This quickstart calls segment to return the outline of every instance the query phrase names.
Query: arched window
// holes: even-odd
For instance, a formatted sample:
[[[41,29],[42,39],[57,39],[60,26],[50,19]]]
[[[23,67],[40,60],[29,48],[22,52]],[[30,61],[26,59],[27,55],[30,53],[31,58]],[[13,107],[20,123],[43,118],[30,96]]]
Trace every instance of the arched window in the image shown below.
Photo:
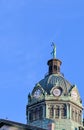
[[[29,121],[33,121],[33,111],[32,109],[29,113]]]
[[[39,109],[37,107],[35,110],[35,120],[38,120],[39,118]]]
[[[59,118],[60,109],[59,106],[56,106],[55,111],[55,118]]]
[[[67,116],[67,109],[66,104],[63,104],[61,108],[61,118],[66,118]]]
[[[75,120],[77,123],[78,114],[76,110],[75,111]]]
[[[33,121],[36,120],[44,118],[43,117],[43,107],[42,106],[31,110],[29,113],[29,121]]]
[[[33,120],[35,120],[36,115],[35,110],[34,108],[33,113]]]
[[[43,117],[43,107],[41,107],[43,106],[39,107],[39,119],[42,119]]]
[[[31,111],[29,114],[29,121],[33,120],[31,118]]]
[[[52,105],[49,109],[49,117],[52,118],[53,118],[54,114],[54,107]]]
[[[72,115],[72,120],[75,120],[75,112],[73,108],[72,109],[72,113],[71,111]]]
[[[49,66],[49,71],[51,74],[52,70],[52,66]]]
[[[78,114],[78,121],[81,125],[82,119],[82,111],[80,110]]]
[[[57,71],[57,65],[54,65],[54,70]]]

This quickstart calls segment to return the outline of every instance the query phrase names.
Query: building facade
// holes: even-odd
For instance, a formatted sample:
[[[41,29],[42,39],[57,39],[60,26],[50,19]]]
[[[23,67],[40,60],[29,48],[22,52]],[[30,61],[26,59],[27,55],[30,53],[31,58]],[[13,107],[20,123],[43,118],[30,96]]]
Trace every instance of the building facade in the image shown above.
[[[48,68],[48,72],[43,79],[36,83],[31,93],[28,94],[28,102],[26,108],[26,112],[27,124],[24,124],[7,120],[1,119],[0,120],[0,130],[84,130],[83,113],[83,107],[81,98],[76,85],[72,85],[69,81],[68,82],[62,73],[61,74],[60,67],[62,63],[59,59],[56,58],[56,48],[55,44],[52,44],[53,48],[52,54],[53,56],[54,57],[47,62]]]
[[[83,130],[83,110],[82,101],[76,85],[72,85],[69,81],[66,80],[64,76],[61,72],[60,69],[60,67],[62,63],[59,59],[56,58],[56,47],[54,43],[53,46],[53,53],[52,51],[53,56],[54,57],[47,62],[48,68],[48,74],[41,80],[35,85],[30,95],[30,93],[29,92],[28,99],[28,103],[26,107],[26,110],[27,124],[29,124],[33,126],[37,126],[41,128],[56,130]]]

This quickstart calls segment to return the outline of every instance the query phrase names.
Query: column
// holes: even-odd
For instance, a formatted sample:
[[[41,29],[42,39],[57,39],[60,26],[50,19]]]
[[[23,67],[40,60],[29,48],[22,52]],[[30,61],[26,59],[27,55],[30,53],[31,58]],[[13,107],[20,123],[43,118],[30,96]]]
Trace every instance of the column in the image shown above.
[[[67,119],[71,118],[70,117],[70,106],[67,102],[66,106],[67,104]]]
[[[72,110],[71,105],[69,105],[70,109],[70,119],[72,118],[71,114],[72,116],[72,112],[71,108]]]
[[[43,118],[45,118],[46,114],[45,116],[46,113],[46,109],[44,104],[43,106]]]
[[[49,118],[49,112],[48,105],[46,103],[45,115],[46,113],[46,118]]]

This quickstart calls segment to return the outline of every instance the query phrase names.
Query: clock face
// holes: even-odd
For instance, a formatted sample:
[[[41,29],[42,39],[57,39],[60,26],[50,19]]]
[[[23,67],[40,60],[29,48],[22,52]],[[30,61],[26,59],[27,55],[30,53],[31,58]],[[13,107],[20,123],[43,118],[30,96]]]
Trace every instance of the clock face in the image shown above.
[[[56,96],[60,96],[61,94],[61,90],[57,88],[56,87],[53,91],[53,95]]]
[[[77,100],[77,96],[78,96],[76,91],[72,91],[71,93],[71,97],[75,100]]]
[[[35,90],[35,91],[33,95],[35,98],[39,98],[42,93],[40,89],[39,89]]]

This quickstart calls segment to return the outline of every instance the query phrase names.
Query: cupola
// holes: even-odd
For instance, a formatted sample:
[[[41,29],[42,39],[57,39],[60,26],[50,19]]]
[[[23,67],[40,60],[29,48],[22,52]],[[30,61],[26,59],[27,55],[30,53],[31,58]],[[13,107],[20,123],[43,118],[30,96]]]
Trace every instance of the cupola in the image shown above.
[[[52,42],[53,50],[51,53],[53,55],[53,59],[49,60],[47,63],[49,67],[48,73],[50,74],[48,75],[55,74],[59,74],[60,72],[60,65],[63,63],[58,59],[56,57],[56,45],[53,43]]]

